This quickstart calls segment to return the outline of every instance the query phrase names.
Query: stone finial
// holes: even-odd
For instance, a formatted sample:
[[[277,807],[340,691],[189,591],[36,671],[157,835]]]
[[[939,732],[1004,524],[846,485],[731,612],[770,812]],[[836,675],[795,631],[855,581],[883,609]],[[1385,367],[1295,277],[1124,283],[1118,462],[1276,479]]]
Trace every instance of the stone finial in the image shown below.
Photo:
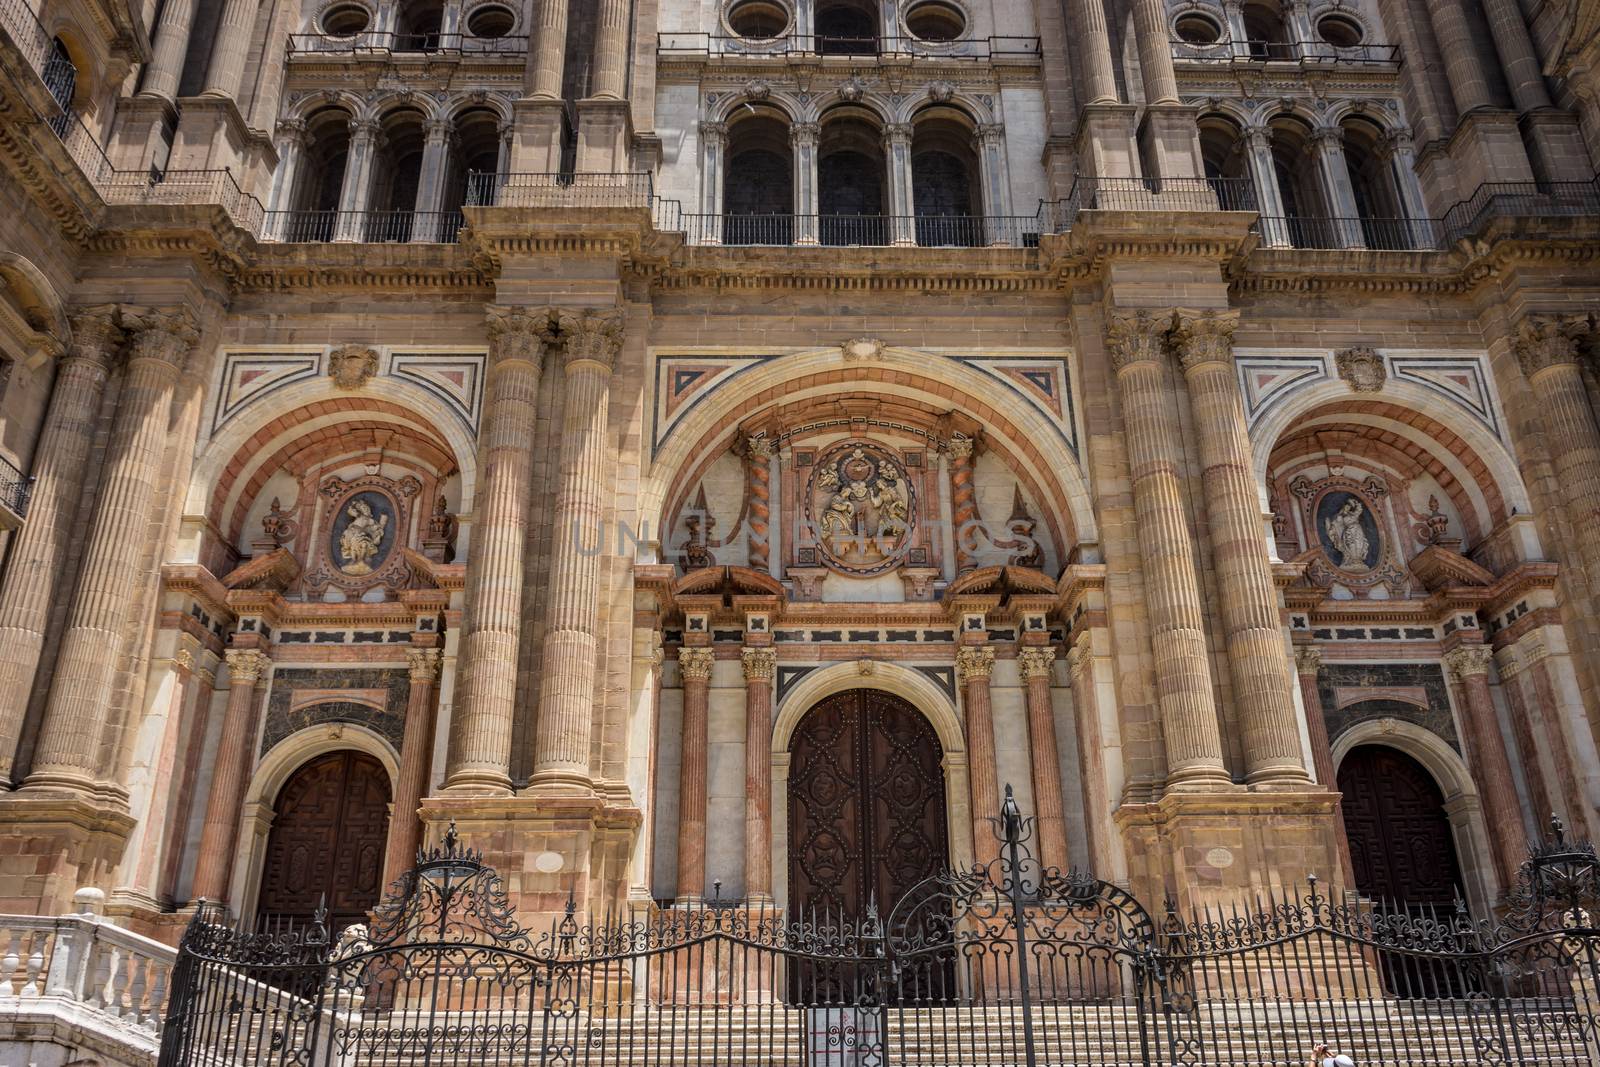
[[[845,341],[840,344],[841,353],[846,361],[864,361],[882,358],[885,347],[881,341],[875,338],[859,337]]]
[[[542,359],[546,344],[552,339],[551,322],[551,310],[547,307],[528,307],[504,305],[490,305],[486,310],[486,326],[489,339],[489,361],[492,367],[511,361],[528,362],[537,367]]]
[[[996,653],[991,647],[964,647],[957,651],[956,658],[957,673],[963,683],[969,680],[990,678]]]
[[[432,683],[437,677],[439,672],[441,656],[440,650],[436,648],[410,648],[407,653],[408,670],[410,681]]]
[[[193,314],[187,308],[132,308],[124,307],[121,312],[121,322],[132,338],[128,355],[129,361],[152,360],[164,363],[172,367],[181,367],[189,352],[199,338]]]
[[[1335,358],[1338,376],[1349,385],[1352,391],[1360,393],[1374,393],[1383,390],[1388,374],[1381,356],[1371,346],[1359,345],[1337,352]]]
[[[1453,681],[1463,682],[1472,677],[1486,675],[1493,660],[1493,650],[1485,645],[1463,645],[1446,652],[1443,657],[1443,664]]]
[[[1531,315],[1523,320],[1515,345],[1515,351],[1523,372],[1530,380],[1541,372],[1562,364],[1575,364],[1578,359],[1577,336],[1586,323],[1572,318],[1550,315]]]
[[[714,653],[710,648],[688,647],[679,649],[679,662],[682,676],[685,681],[709,681],[714,663]]]
[[[255,649],[228,649],[225,653],[231,683],[237,685],[254,685],[271,665],[271,659],[264,653]]]
[[[289,514],[284,512],[279,497],[274,497],[271,502],[267,514],[260,520],[264,539],[275,545],[281,545],[292,539],[296,531],[296,524]]]
[[[1054,649],[1048,647],[1026,646],[1018,650],[1017,657],[1020,672],[1025,679],[1042,677],[1049,678],[1057,655]]]
[[[1159,362],[1164,356],[1166,335],[1172,324],[1172,313],[1168,311],[1154,311],[1147,309],[1112,309],[1108,315],[1106,331],[1107,348],[1114,372],[1119,372],[1139,362]]]
[[[624,321],[621,309],[592,309],[572,310],[564,309],[557,312],[557,318],[564,345],[564,362],[569,368],[578,363],[596,363],[608,371],[613,367],[624,337]]]
[[[336,387],[345,390],[360,390],[377,374],[379,362],[378,354],[370,347],[352,344],[337,347],[330,352],[328,360],[328,376]]]
[[[771,681],[775,675],[777,655],[774,649],[766,647],[746,647],[741,650],[741,664],[746,681]]]
[[[1231,365],[1233,336],[1239,323],[1239,312],[1235,310],[1195,310],[1179,308],[1175,313],[1168,337],[1185,373],[1210,362]]]

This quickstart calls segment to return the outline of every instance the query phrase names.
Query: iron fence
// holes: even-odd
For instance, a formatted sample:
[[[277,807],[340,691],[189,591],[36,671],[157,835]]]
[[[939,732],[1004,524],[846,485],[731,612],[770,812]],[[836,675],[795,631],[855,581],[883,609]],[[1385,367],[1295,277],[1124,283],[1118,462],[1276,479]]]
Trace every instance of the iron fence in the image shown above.
[[[1600,177],[1590,181],[1529,182],[1489,182],[1480,184],[1471,197],[1457,203],[1446,212],[1443,222],[1444,235],[1452,242],[1473,234],[1490,218],[1501,217],[1548,218],[1552,217],[1600,215]]]
[[[653,209],[654,226],[665,232],[682,232],[689,245],[764,246],[914,246],[928,248],[1036,247],[1042,227],[1041,215],[1013,216],[920,215],[916,216],[864,215],[750,214],[700,214],[683,212],[679,201],[657,200]]]
[[[1362,249],[1392,251],[1433,250],[1443,247],[1443,228],[1439,220],[1396,218],[1337,218],[1292,216],[1284,217],[1262,216],[1257,224],[1264,244],[1270,247],[1288,247],[1306,249]]]
[[[1035,36],[995,36],[936,41],[912,37],[850,37],[789,33],[769,38],[742,37],[694,31],[673,31],[657,33],[657,52],[660,57],[699,57],[717,55],[873,55],[907,56],[928,55],[944,58],[977,59],[1004,58],[1018,59],[1035,58],[1041,55],[1040,39]]]
[[[461,212],[293,210],[265,212],[262,233],[264,239],[287,243],[321,243],[339,241],[374,243],[456,243],[464,220]]]
[[[572,172],[516,173],[472,172],[468,175],[465,205],[472,206],[575,208],[649,208],[653,198],[653,175],[648,172]]]
[[[1532,854],[1502,916],[1478,922],[1461,907],[1430,911],[1335,901],[1312,879],[1302,893],[1269,895],[1246,906],[1181,913],[1170,901],[1159,921],[1126,891],[1090,876],[1041,868],[1028,853],[1032,830],[1008,792],[999,827],[1001,857],[986,866],[929,877],[882,915],[870,902],[861,913],[782,913],[769,906],[704,904],[582,924],[569,897],[565,916],[540,933],[519,924],[496,873],[450,833],[393,887],[369,924],[334,932],[321,920],[299,930],[244,930],[198,914],[180,945],[160,1060],[163,1067],[279,1064],[486,1067],[501,1065],[847,1067],[1029,1067],[1100,1064],[1110,1067],[1218,1063],[1260,1067],[1300,1067],[1323,1041],[1361,1063],[1401,1067],[1458,1063],[1590,1067],[1599,1053],[1600,932],[1591,919],[1600,900],[1600,864],[1592,848],[1555,841]]]
[[[1280,42],[1260,40],[1196,42],[1174,39],[1170,41],[1172,58],[1181,61],[1214,63],[1291,62],[1310,62],[1398,67],[1401,59],[1399,46],[1390,44],[1374,44],[1335,45],[1325,41]]]
[[[424,34],[375,31],[364,31],[353,34],[337,34],[315,33],[290,35],[288,45],[289,55],[382,55],[396,53],[419,53],[478,56],[524,56],[528,49],[528,37],[524,35],[482,36],[457,33],[430,33]]]
[[[4,456],[0,454],[0,508],[6,508],[18,521],[26,517],[33,481],[32,477],[24,475],[21,470]],[[0,387],[4,384],[3,371],[0,371]]]

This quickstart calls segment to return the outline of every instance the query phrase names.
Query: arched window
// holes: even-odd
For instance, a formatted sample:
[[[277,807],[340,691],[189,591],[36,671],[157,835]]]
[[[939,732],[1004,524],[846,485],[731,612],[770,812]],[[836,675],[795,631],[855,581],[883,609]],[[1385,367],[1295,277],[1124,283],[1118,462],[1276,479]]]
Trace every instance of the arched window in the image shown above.
[[[922,245],[978,245],[985,242],[981,229],[982,207],[978,157],[974,145],[974,128],[969,116],[955,108],[938,106],[925,109],[914,118],[911,152],[912,204],[916,222],[916,241]]]
[[[1339,247],[1330,210],[1324,193],[1308,126],[1296,118],[1281,117],[1271,122],[1273,165],[1291,243],[1298,247]]]
[[[399,16],[394,46],[395,51],[434,51],[439,47],[443,18],[443,4],[438,0],[414,0],[403,7]]]
[[[43,79],[51,96],[62,110],[61,114],[50,119],[49,124],[59,137],[65,137],[67,129],[73,124],[75,94],[77,87],[78,71],[61,39],[57,37],[52,40],[50,50],[43,71]]]
[[[1381,132],[1373,123],[1360,119],[1347,119],[1341,126],[1344,136],[1344,154],[1352,191],[1367,247],[1395,249],[1410,247],[1411,239],[1404,206],[1392,167],[1381,145]]]
[[[387,113],[381,121],[381,148],[375,163],[372,191],[369,201],[365,239],[372,242],[407,241],[411,239],[425,143],[424,118],[420,111],[410,108],[398,108]]]
[[[461,221],[460,212],[463,204],[469,202],[469,182],[494,183],[501,167],[500,115],[489,107],[474,107],[463,111],[454,118],[452,140],[443,177],[443,194],[439,200],[439,218],[419,221],[430,228],[433,239],[448,243],[455,241]],[[487,202],[480,196],[470,202]]]
[[[280,228],[281,239],[288,241],[328,241],[333,239],[348,157],[350,134],[350,116],[343,108],[326,107],[313,112],[305,121],[306,146],[295,179],[295,185],[283,202],[287,215]]]
[[[823,117],[818,153],[819,237],[823,244],[846,245],[874,245],[887,243],[887,173],[881,130],[876,116],[865,108],[842,104]]]
[[[773,108],[763,107],[743,110],[729,122],[726,160],[723,178],[724,244],[790,244],[793,238],[793,159],[787,117]]]
[[[878,22],[874,4],[869,0],[820,0],[814,17],[818,51],[823,54],[836,55],[875,55],[878,50]]]
[[[1241,11],[1251,58],[1262,60],[1285,60],[1294,58],[1289,40],[1288,29],[1282,10],[1277,4],[1264,0],[1243,4]]]

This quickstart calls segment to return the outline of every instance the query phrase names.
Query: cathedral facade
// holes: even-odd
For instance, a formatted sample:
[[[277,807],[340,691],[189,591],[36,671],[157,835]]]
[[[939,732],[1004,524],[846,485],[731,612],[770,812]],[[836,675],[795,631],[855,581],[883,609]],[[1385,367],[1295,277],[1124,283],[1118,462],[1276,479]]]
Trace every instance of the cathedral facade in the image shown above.
[[[1555,814],[1576,838],[1600,829],[1600,5],[1583,0],[510,0],[41,0],[0,6],[0,911],[60,915],[88,890],[120,924],[170,942],[202,900],[243,919],[357,922],[448,824],[499,869],[519,914],[544,921],[567,905],[618,915],[706,900],[849,912],[891,901],[937,869],[992,860],[1006,790],[1034,820],[1037,858],[1189,907],[1315,877],[1342,892],[1489,912]]]

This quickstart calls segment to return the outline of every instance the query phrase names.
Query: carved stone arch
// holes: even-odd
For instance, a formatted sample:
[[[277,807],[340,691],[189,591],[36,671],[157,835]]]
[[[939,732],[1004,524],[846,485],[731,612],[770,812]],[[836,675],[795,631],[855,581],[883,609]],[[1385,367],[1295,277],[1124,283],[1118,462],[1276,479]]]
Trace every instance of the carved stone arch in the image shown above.
[[[898,123],[911,121],[919,112],[935,103],[964,112],[974,126],[992,124],[999,121],[992,106],[985,105],[979,97],[957,86],[947,100],[934,101],[924,92],[908,92],[898,104],[891,104],[890,121]]]
[[[1247,106],[1245,101],[1211,96],[1205,97],[1186,97],[1185,102],[1201,109],[1196,119],[1202,120],[1209,116],[1217,116],[1237,125],[1242,133],[1251,126],[1263,121],[1259,116],[1259,109],[1253,109]]]
[[[7,250],[0,250],[0,277],[11,273],[23,282],[25,290],[33,294],[35,304],[46,317],[46,322],[38,326],[64,345],[71,340],[71,330],[67,308],[55,286],[37,265],[21,254]]]
[[[1368,122],[1386,134],[1406,127],[1398,114],[1391,111],[1377,99],[1362,98],[1358,99],[1340,99],[1332,101],[1320,117],[1325,125],[1339,125],[1348,119],[1356,119]],[[1340,15],[1351,14],[1346,9],[1340,9]]]
[[[481,100],[476,92],[450,94],[442,103],[437,104],[437,117],[452,124],[465,112],[475,109],[487,109],[493,111],[503,122],[510,123],[513,118],[511,102],[497,92],[482,93]],[[508,6],[496,0],[484,0],[485,3],[493,3],[497,6]]]
[[[420,111],[424,124],[444,118],[444,107],[429,93],[417,91],[391,90],[367,97],[361,118],[381,122],[393,112],[407,108]]]
[[[1253,122],[1265,125],[1276,119],[1292,119],[1302,122],[1312,131],[1328,123],[1325,114],[1314,109],[1304,99],[1275,97],[1263,100],[1255,109]]]
[[[284,120],[305,121],[314,113],[325,108],[338,108],[346,113],[352,123],[361,117],[366,104],[362,97],[347,91],[328,88],[311,93],[291,103],[283,116]]]
[[[834,87],[817,96],[812,102],[810,120],[821,121],[829,111],[841,106],[858,107],[871,114],[881,127],[892,121],[894,107],[889,96],[867,88],[858,99],[851,100],[842,95],[840,88]]]
[[[238,817],[240,821],[229,904],[234,915],[254,915],[276,797],[295,772],[316,757],[347,749],[376,758],[393,784],[398,776],[399,755],[386,739],[363,725],[347,723],[326,723],[292,733],[263,756],[251,776]]]
[[[777,112],[773,117],[791,124],[804,121],[815,121],[814,107],[788,92],[774,88],[767,97],[758,100],[742,90],[718,101],[712,106],[711,121],[728,122],[738,117],[747,105]]]

